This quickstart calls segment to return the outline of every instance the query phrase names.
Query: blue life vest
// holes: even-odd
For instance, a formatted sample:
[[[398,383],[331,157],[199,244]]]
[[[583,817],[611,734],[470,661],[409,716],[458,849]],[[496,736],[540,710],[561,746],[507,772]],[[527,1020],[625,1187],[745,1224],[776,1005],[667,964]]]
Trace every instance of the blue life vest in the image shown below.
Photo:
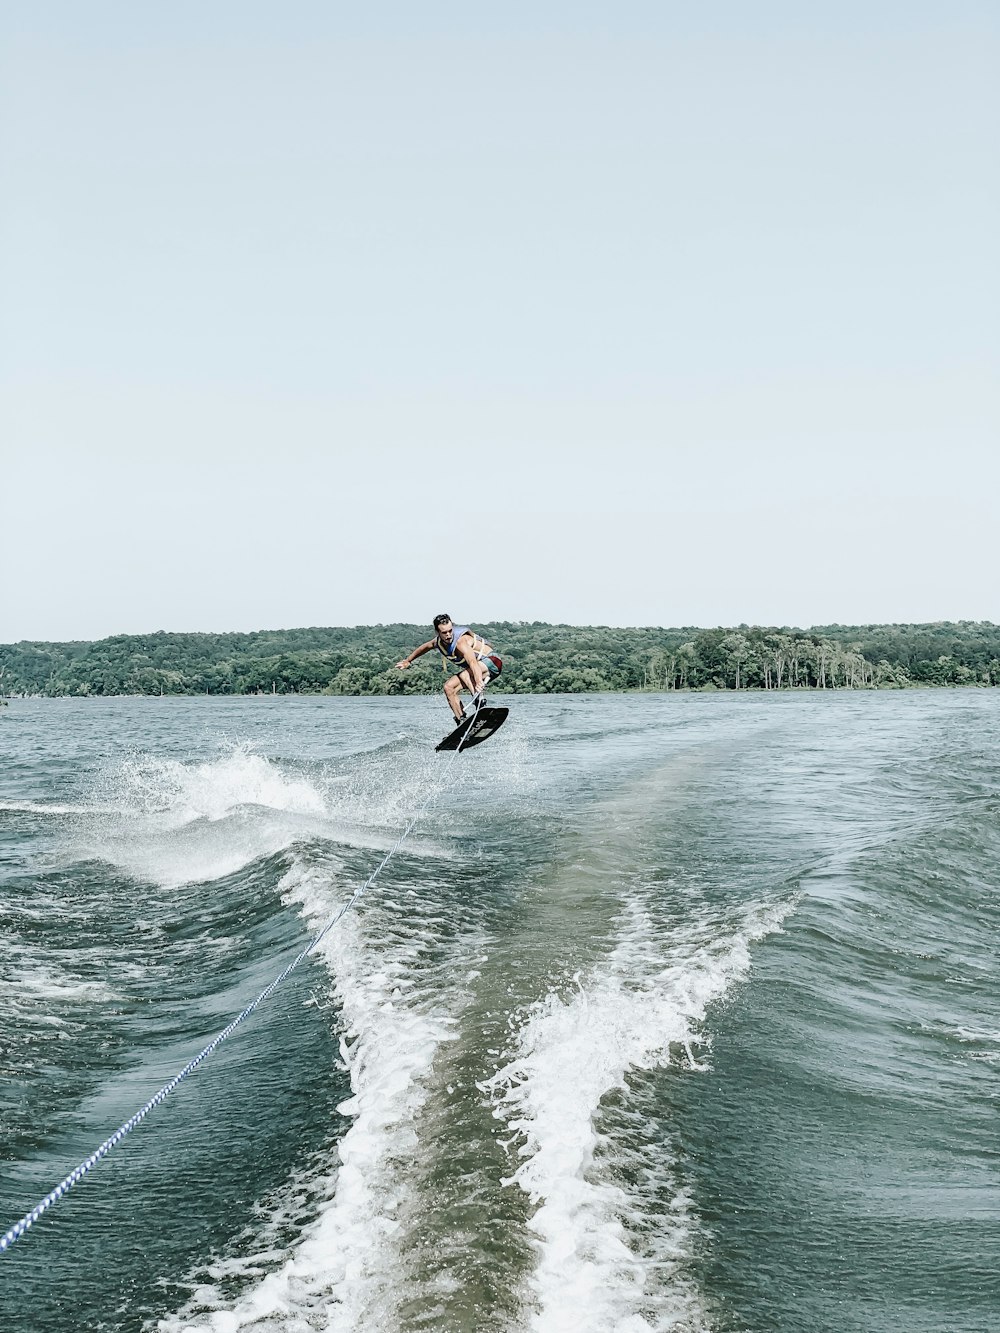
[[[438,637],[437,644],[438,649],[444,659],[457,663],[464,663],[464,659],[457,654],[457,645],[458,641],[462,635],[470,631],[470,627],[466,626],[453,626],[453,632],[451,642],[447,651],[442,647],[440,637]]]

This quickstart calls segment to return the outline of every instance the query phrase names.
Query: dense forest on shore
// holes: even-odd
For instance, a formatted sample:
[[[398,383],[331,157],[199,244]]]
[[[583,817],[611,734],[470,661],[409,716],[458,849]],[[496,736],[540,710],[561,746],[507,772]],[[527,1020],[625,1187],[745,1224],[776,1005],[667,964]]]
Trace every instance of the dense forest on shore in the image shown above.
[[[505,659],[499,689],[505,692],[533,693],[641,690],[887,688],[927,685],[1000,685],[1000,626],[985,622],[813,627],[809,630],[740,626],[736,628],[616,628],[501,622],[477,626]],[[302,693],[345,695],[425,694],[440,688],[442,676],[438,654],[428,654],[403,674],[393,664],[432,633],[427,626],[395,624],[344,628],[314,628],[244,633],[166,633],[116,636],[95,642],[48,643],[28,642],[0,646],[0,694],[58,696]]]

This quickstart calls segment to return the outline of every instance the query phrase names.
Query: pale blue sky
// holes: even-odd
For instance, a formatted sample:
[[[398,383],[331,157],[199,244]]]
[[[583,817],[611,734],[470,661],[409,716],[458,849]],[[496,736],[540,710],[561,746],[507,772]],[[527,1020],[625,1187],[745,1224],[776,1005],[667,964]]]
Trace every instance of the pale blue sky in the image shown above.
[[[0,11],[0,229],[3,545],[0,639],[94,637],[117,632],[426,620],[443,608],[460,618],[687,624],[1000,618],[999,278],[1000,10],[994,3],[795,3],[437,4],[299,2],[7,3]]]

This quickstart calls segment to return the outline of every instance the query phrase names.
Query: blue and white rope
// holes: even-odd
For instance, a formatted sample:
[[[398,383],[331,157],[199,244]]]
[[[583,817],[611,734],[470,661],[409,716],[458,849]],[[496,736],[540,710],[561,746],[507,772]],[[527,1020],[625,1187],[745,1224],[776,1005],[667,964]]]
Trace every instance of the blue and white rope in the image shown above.
[[[373,872],[314,938],[278,976],[191,1061],[68,1175],[0,1238],[0,1253],[6,1252],[50,1208],[74,1186],[182,1082],[227,1039],[240,1024],[253,1013],[316,947],[371,886],[401,846],[430,804],[450,783],[455,767],[450,764],[445,779],[432,788],[427,797]],[[453,757],[460,753],[465,738],[453,752]],[[473,697],[474,705],[482,691]]]

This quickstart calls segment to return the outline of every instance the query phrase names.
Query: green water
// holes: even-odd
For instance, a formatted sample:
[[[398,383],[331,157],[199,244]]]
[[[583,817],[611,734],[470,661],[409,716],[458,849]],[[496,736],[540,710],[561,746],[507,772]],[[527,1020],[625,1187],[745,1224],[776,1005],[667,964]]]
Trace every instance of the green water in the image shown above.
[[[989,690],[936,693],[516,698],[508,725],[486,746],[454,760],[432,753],[447,720],[438,701],[323,699],[15,701],[0,720],[0,1152],[0,1229],[11,1225],[200,1049],[271,980],[368,875],[440,776],[453,780],[361,903],[259,1011],[0,1260],[0,1327],[11,1333],[74,1330],[708,1330],[770,1333],[988,1331],[1000,1326],[1000,1186],[996,1137],[1000,1028],[995,962],[1000,874],[1000,695]]]

